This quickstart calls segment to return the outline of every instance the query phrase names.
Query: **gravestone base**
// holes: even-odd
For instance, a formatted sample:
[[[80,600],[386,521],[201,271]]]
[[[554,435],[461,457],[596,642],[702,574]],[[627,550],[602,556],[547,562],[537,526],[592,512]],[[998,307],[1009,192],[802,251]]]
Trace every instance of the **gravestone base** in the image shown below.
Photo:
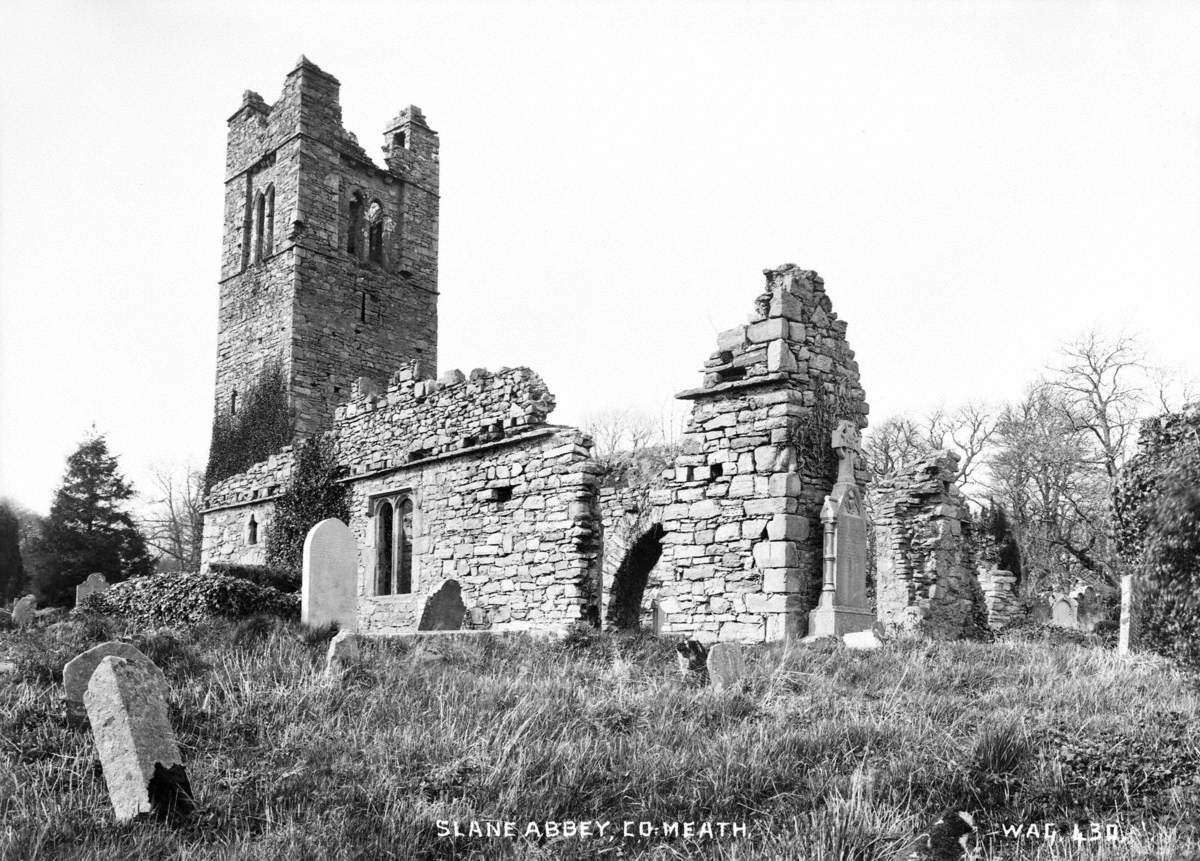
[[[807,636],[803,639],[807,641],[834,636],[839,637],[847,633],[870,630],[876,621],[876,614],[870,610],[835,605],[831,602],[827,606],[823,598],[820,606],[809,612]]]

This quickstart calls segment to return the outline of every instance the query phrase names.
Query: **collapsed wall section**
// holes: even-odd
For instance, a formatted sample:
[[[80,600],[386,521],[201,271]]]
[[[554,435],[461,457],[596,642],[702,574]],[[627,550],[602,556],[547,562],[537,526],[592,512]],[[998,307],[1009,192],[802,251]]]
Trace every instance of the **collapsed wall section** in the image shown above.
[[[976,576],[971,531],[971,516],[964,497],[954,483],[958,472],[958,454],[939,450],[876,485],[876,515],[875,520],[877,563],[876,599],[878,620],[893,629],[943,639],[955,639],[975,633],[986,621],[985,599]]]
[[[865,428],[868,408],[853,353],[845,339],[847,324],[835,315],[822,279],[814,272],[789,265],[765,271],[766,285],[747,324],[720,333],[717,350],[706,363],[703,386],[677,395],[694,403],[675,466],[667,473],[667,486],[653,492],[652,501],[663,508],[663,553],[650,584],[663,631],[707,639],[754,641],[773,640],[804,633],[807,613],[816,603],[822,581],[821,508],[837,476],[837,461],[829,441],[839,419]],[[855,476],[861,486],[867,478],[861,471]]]

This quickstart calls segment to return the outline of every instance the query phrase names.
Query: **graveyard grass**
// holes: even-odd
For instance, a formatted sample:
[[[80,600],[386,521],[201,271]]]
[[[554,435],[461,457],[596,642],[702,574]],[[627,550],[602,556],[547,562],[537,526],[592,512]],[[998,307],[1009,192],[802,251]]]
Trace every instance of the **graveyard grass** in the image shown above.
[[[182,828],[147,821],[115,826],[91,734],[64,715],[61,665],[90,645],[122,631],[95,619],[0,633],[0,659],[17,667],[0,678],[0,859],[222,858],[686,858],[885,859],[890,857],[947,808],[974,810],[986,830],[1085,812],[1122,830],[1121,842],[996,841],[982,858],[1189,858],[1200,847],[1191,820],[1199,809],[1197,691],[1192,680],[1153,656],[1118,657],[1109,647],[1048,642],[1044,633],[1002,643],[892,643],[875,652],[853,652],[834,644],[749,647],[741,691],[691,688],[678,677],[671,643],[650,637],[574,633],[564,640],[496,639],[362,642],[362,662],[334,680],[322,674],[329,632],[263,618],[132,638],[168,675],[171,716],[200,811]],[[746,822],[747,836],[721,839],[470,839],[439,836],[436,820],[579,821],[639,821]]]

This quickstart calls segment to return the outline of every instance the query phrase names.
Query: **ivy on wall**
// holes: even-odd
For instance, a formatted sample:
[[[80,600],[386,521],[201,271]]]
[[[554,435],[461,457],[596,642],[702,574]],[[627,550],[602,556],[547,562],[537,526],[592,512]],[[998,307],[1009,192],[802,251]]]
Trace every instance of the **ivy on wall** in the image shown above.
[[[289,572],[298,585],[302,564],[303,545],[309,530],[320,521],[332,517],[349,523],[349,498],[347,486],[338,481],[338,468],[332,442],[328,436],[311,437],[300,445],[296,453],[296,463],[291,482],[276,503],[275,512],[267,537],[266,555],[268,566]]]
[[[286,446],[292,441],[292,424],[285,391],[281,366],[277,362],[266,366],[254,384],[240,397],[236,413],[221,412],[214,421],[208,463],[205,475],[205,487],[206,491],[219,481],[243,471]]]

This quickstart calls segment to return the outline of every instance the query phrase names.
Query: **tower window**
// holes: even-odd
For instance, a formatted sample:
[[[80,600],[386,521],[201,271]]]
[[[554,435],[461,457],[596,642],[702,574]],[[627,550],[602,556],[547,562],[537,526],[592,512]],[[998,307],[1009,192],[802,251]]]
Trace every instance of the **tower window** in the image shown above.
[[[366,322],[367,304],[367,296],[365,292],[363,292],[360,297],[360,322]]]
[[[367,219],[369,224],[368,239],[368,259],[372,262],[383,263],[383,231],[384,225],[383,208],[378,200],[373,200],[367,212]]]
[[[257,263],[261,261],[263,257],[263,237],[265,214],[265,196],[260,192],[255,199],[254,220],[254,228],[253,261]]]
[[[267,189],[265,207],[265,223],[263,243],[263,256],[270,256],[274,250],[274,241],[275,191],[273,185],[269,185]]]
[[[235,388],[230,395],[230,415],[236,415],[238,403],[238,393]]]
[[[349,253],[355,256],[359,256],[359,252],[363,222],[363,201],[360,193],[355,192],[350,202],[349,209],[348,237],[346,248]]]
[[[256,545],[258,542],[258,525],[255,517],[251,514],[247,527],[247,544],[252,545]]]
[[[399,132],[393,135],[393,148],[406,148],[406,136],[404,132]]]

